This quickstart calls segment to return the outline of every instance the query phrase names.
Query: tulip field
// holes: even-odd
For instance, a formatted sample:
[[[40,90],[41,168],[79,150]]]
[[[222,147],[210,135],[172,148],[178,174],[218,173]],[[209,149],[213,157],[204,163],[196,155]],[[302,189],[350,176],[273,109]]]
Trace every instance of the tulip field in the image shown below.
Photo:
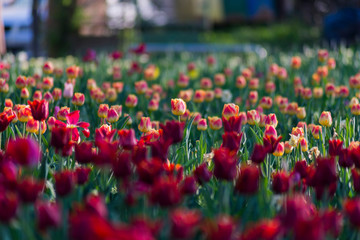
[[[88,50],[83,57],[46,58],[28,59],[11,55],[3,56],[0,64],[0,239],[53,240],[150,240],[155,239],[266,240],[293,239],[297,240],[360,239],[360,49],[340,47],[335,50],[305,47],[300,51],[286,52],[270,50],[264,54],[248,53],[177,53],[153,54],[147,53],[145,43],[123,52],[102,53]]]

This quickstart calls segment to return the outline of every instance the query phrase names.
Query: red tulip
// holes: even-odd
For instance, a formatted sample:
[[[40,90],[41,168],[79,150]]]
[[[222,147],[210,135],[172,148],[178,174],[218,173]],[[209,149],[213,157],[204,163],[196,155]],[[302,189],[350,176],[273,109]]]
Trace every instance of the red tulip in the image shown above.
[[[123,151],[119,153],[118,153],[111,163],[112,165],[112,169],[115,177],[123,179],[125,179],[130,176],[132,172],[131,165],[131,153],[127,151]]]
[[[202,185],[203,184],[207,183],[211,179],[212,175],[212,173],[208,170],[207,163],[204,162],[195,169],[193,173],[195,178],[198,183]]]
[[[277,138],[272,135],[270,136],[264,136],[263,140],[263,144],[264,146],[268,151],[268,153],[274,153],[274,152],[276,149],[279,142],[281,141],[282,137],[283,136],[281,136]]]
[[[261,220],[248,229],[244,232],[241,238],[241,240],[274,240],[279,239],[282,234],[282,228],[281,224],[279,220],[275,219],[267,220]]]
[[[117,142],[109,143],[111,142],[101,141],[97,143],[98,147],[98,152],[96,156],[95,155],[94,163],[99,166],[104,166],[102,165],[111,164],[114,160],[115,162],[116,154],[118,149],[118,145]]]
[[[172,144],[180,143],[183,137],[184,127],[184,122],[181,122],[173,120],[174,121],[166,121],[166,123],[164,124],[160,124],[160,126],[163,131],[163,135],[162,135],[165,142],[169,142]]]
[[[137,166],[137,169],[136,169],[139,176],[140,181],[144,182],[145,183],[152,184],[155,180],[163,171],[163,164],[161,160],[156,158],[154,158],[150,160],[145,160],[140,162]]]
[[[295,228],[294,230],[295,240],[305,240],[303,239],[312,240],[324,240],[325,238],[325,233],[321,223],[321,219],[317,216],[314,217],[309,219],[300,219],[300,220],[296,222]]]
[[[133,129],[127,130],[129,129],[123,129],[118,131],[119,139],[119,143],[122,147],[126,149],[130,149],[136,145],[137,141],[135,137],[135,132]]]
[[[230,150],[238,151],[238,150],[240,146],[241,141],[243,133],[231,132],[225,132],[222,137],[223,139],[222,147],[227,148]]]
[[[268,152],[268,150],[265,146],[257,144],[255,144],[253,151],[250,158],[252,162],[254,162],[256,164],[261,164],[264,160]]]
[[[220,216],[213,220],[211,220],[205,223],[204,230],[206,237],[207,240],[219,240],[217,239],[225,240],[229,240],[233,239],[234,232],[235,228],[235,224],[233,220],[230,216],[227,216],[223,215],[225,216]]]
[[[323,213],[321,217],[324,228],[325,231],[330,233],[334,238],[337,238],[339,235],[342,229],[343,225],[343,217],[341,213],[333,209],[328,209]]]
[[[10,192],[1,192],[0,195],[0,221],[4,223],[8,223],[16,214],[18,206],[18,199],[16,195]]]
[[[63,197],[67,195],[73,191],[74,185],[76,179],[74,178],[74,174],[72,171],[68,170],[64,170],[64,171],[56,173],[54,176],[55,180],[55,185],[56,193],[61,197]]]
[[[213,157],[214,165],[214,176],[220,179],[231,181],[232,180],[236,177],[237,167],[236,169],[237,163],[237,159],[236,152],[234,151],[230,151],[229,149],[225,148],[220,148],[215,150],[214,151],[214,159]]]
[[[94,154],[93,149],[92,151],[93,146],[92,142],[87,142],[85,141],[81,143],[76,145],[75,146],[75,158],[78,163],[89,163],[93,161],[94,159]]]
[[[272,174],[272,188],[273,192],[277,194],[286,193],[289,189],[290,182],[289,181],[289,174],[284,171],[280,171]]]
[[[101,140],[106,140],[104,141],[112,142],[116,132],[116,129],[112,129],[111,126],[104,124],[99,128],[95,129],[95,144]]]
[[[224,131],[227,132],[235,132],[239,133],[241,132],[242,122],[243,120],[241,116],[237,115],[233,116],[232,116],[227,119],[224,117],[222,117],[222,121],[224,126]]]
[[[44,187],[44,182],[40,181],[36,181],[34,178],[30,177],[23,179],[18,185],[18,195],[21,201],[25,203],[34,203],[37,199],[40,193],[43,191]]]
[[[40,100],[42,101],[36,100],[32,101],[28,101],[28,103],[30,106],[33,118],[38,121],[41,121],[46,120],[49,114],[48,102],[45,100]]]
[[[340,154],[342,149],[343,141],[342,141],[338,139],[332,139],[334,140],[329,140],[329,155],[332,156],[339,156]]]
[[[51,140],[50,144],[54,147],[56,151],[61,151],[65,148],[64,147],[68,146],[71,140],[71,129],[67,128],[68,127],[56,126],[58,127],[54,127],[51,132]]]
[[[355,168],[354,168],[351,170],[353,183],[354,189],[355,191],[359,193],[360,191],[360,175],[359,171]]]
[[[260,175],[260,171],[258,167],[255,165],[244,165],[242,166],[241,166],[239,175],[237,180],[236,183],[235,189],[240,193],[245,194],[253,194],[257,192],[259,188]]]
[[[13,114],[9,115],[7,112],[3,112],[1,113],[0,114],[0,132],[4,132],[7,128],[11,122],[16,116],[17,115]]]
[[[196,182],[195,177],[191,176],[188,176],[182,181],[181,186],[181,192],[184,194],[192,195],[196,193],[197,189],[197,185]]]
[[[351,156],[351,150],[350,150],[346,148],[340,150],[338,155],[339,157],[339,161],[338,161],[340,166],[344,168],[351,168],[354,164],[353,160]]]
[[[316,207],[303,195],[298,194],[300,195],[295,195],[291,197],[287,197],[284,202],[282,211],[279,216],[280,221],[281,220],[283,227],[284,227],[289,230],[294,228],[295,225],[297,221],[305,219],[308,219],[313,216],[316,211]]]
[[[61,223],[61,211],[60,207],[57,203],[45,202],[38,202],[36,205],[36,210],[37,222],[38,228],[42,231],[46,230],[51,227],[59,227]]]
[[[148,151],[147,147],[143,146],[142,146],[138,144],[138,145],[133,148],[132,153],[132,162],[137,165],[138,164],[143,160],[147,160]]]
[[[166,142],[162,139],[155,141],[150,143],[151,151],[151,155],[153,158],[157,158],[162,160],[164,162],[168,161],[167,160],[168,154],[168,150],[170,146],[170,142]]]
[[[199,211],[195,210],[179,209],[177,209],[171,213],[170,222],[171,220],[171,234],[172,238],[179,239],[192,239],[192,238],[194,234],[195,227],[199,224],[201,219],[201,215]]]
[[[75,173],[76,181],[78,185],[83,185],[88,181],[89,175],[91,171],[91,168],[85,167],[79,167],[75,169]]]
[[[86,197],[85,204],[85,208],[87,211],[97,215],[105,219],[108,215],[108,213],[104,198],[102,196],[91,194]]]
[[[151,190],[150,197],[151,202],[154,203],[158,204],[163,207],[168,207],[173,206],[179,203],[181,199],[181,193],[176,179],[172,177],[162,177],[155,181]]]
[[[297,162],[296,162],[294,167],[294,171],[298,173],[302,179],[305,178],[306,178],[307,174],[307,161],[305,160],[301,160]]]
[[[355,198],[353,199],[346,199],[343,204],[343,207],[344,211],[350,222],[355,228],[359,229],[360,227],[360,200],[359,198]]]
[[[313,179],[316,185],[321,186],[327,186],[337,181],[336,166],[335,160],[332,156],[331,158],[318,158],[316,161],[316,170]]]
[[[10,139],[8,144],[7,146],[6,155],[16,162],[17,163],[23,166],[33,167],[38,165],[41,159],[40,147],[36,141],[30,138],[18,138],[14,140]]]
[[[60,121],[55,122],[58,126],[65,127],[69,128],[71,131],[71,137],[72,141],[77,142],[79,139],[79,133],[77,128],[80,127],[84,129],[83,131],[82,131],[85,136],[85,137],[89,137],[90,133],[89,129],[90,124],[86,122],[79,122],[80,115],[80,111],[78,110],[77,110],[66,115],[66,124]]]
[[[11,190],[15,190],[17,186],[18,169],[17,168],[14,162],[10,161],[6,161],[1,164],[0,171],[2,175],[0,179],[0,181],[4,184],[5,188]]]

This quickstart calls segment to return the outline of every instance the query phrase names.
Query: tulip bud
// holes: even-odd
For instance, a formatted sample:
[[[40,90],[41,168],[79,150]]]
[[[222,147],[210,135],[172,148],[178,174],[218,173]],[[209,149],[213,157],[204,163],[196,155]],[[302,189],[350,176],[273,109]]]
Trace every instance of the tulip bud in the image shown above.
[[[306,117],[306,111],[304,107],[298,107],[296,116],[298,117],[296,118],[303,119]]]
[[[26,87],[27,85],[27,80],[25,76],[18,76],[15,81],[15,86],[20,89],[22,89]]]
[[[107,121],[110,123],[114,123],[118,121],[119,119],[119,115],[115,109],[114,108],[110,108],[108,111],[107,116]]]
[[[208,117],[208,118],[210,129],[214,130],[218,130],[221,129],[222,125],[222,121],[221,118],[217,117]]]
[[[70,108],[65,106],[63,107],[61,107],[57,114],[57,118],[62,121],[66,121],[66,117],[70,112]]]
[[[275,114],[272,113],[268,115],[266,119],[266,125],[271,125],[275,127],[276,128],[278,124],[278,122],[277,118]]]
[[[215,74],[214,79],[214,84],[217,86],[223,86],[225,83],[226,79],[224,74],[218,73],[219,74]]]
[[[289,189],[289,184],[290,186],[289,179],[289,174],[284,171],[280,171],[272,174],[272,189],[274,193],[279,194],[286,193]]]
[[[247,111],[247,123],[250,125],[256,125],[254,124],[259,123],[260,119],[260,115],[259,115],[258,111],[254,110],[249,110],[251,111]]]
[[[291,152],[293,148],[294,147],[290,145],[289,141],[286,141],[284,144],[284,152],[287,154],[291,153]]]
[[[258,92],[256,91],[250,91],[249,94],[248,98],[249,102],[253,105],[255,105],[258,100]]]
[[[20,97],[24,99],[28,99],[29,97],[29,92],[27,88],[22,88],[20,93]]]
[[[138,128],[141,132],[145,133],[151,130],[152,129],[151,126],[151,121],[149,117],[142,117],[138,126]]]
[[[246,87],[246,80],[244,76],[238,76],[236,79],[236,87],[240,89],[242,89]]]
[[[135,82],[135,90],[137,94],[143,94],[145,93],[147,88],[148,88],[147,82],[144,80],[140,80],[142,81]]]
[[[54,69],[54,68],[53,64],[49,61],[48,61],[44,63],[43,68],[43,72],[46,74],[52,74],[52,73]]]
[[[104,118],[107,118],[107,113],[108,115],[109,108],[108,104],[100,104],[98,110],[98,117],[106,119]]]
[[[171,99],[171,104],[172,112],[174,115],[179,116],[184,115],[184,114],[186,110],[186,103],[181,99],[177,98],[175,99]]]
[[[64,86],[64,90],[63,94],[64,98],[65,98],[69,99],[73,97],[74,87],[72,83],[66,82],[65,82]]]
[[[197,125],[197,129],[201,131],[205,131],[207,128],[207,123],[206,119],[202,118],[201,118],[198,123]]]
[[[196,90],[195,92],[193,101],[196,103],[202,103],[204,101],[205,95],[205,91],[203,90]]]
[[[235,116],[239,114],[239,107],[233,103],[228,103],[230,104],[224,104],[223,110],[222,112],[222,116],[226,119],[228,120],[231,116]]]
[[[301,58],[298,56],[294,56],[293,58],[292,56],[291,63],[291,67],[295,69],[299,69],[301,65]]]
[[[306,139],[305,138],[301,138],[300,141],[301,150],[302,152],[306,152],[308,149],[308,144]]]
[[[283,156],[285,150],[284,145],[284,144],[285,143],[282,142],[278,143],[278,144],[273,154],[274,156],[278,157]]]
[[[59,88],[54,88],[52,94],[55,101],[57,101],[61,99],[62,95],[62,90]]]
[[[351,113],[354,115],[360,115],[360,104],[358,103],[359,104],[354,104],[351,108]]]
[[[80,93],[76,92],[73,97],[72,100],[72,104],[76,106],[81,106],[83,105],[85,101],[85,97],[83,93]]]
[[[323,111],[320,116],[319,121],[319,122],[322,126],[329,127],[332,125],[332,120],[331,113],[327,111]]]
[[[126,99],[125,104],[125,106],[129,108],[133,108],[137,106],[138,100],[137,96],[132,94],[129,94]]]

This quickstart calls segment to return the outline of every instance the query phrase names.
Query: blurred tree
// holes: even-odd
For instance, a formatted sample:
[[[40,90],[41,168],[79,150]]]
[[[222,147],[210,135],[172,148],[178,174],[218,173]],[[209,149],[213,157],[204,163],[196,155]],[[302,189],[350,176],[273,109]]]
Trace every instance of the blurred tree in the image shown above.
[[[48,48],[49,56],[62,56],[68,53],[72,43],[73,39],[77,37],[80,24],[80,9],[78,9],[76,0],[49,0],[49,13],[47,35],[47,39],[49,44]]]
[[[37,0],[33,0],[32,7],[32,17],[33,21],[32,23],[33,39],[32,46],[33,56],[36,57],[37,57],[39,52],[38,49],[39,31],[39,20],[38,13],[39,1]]]

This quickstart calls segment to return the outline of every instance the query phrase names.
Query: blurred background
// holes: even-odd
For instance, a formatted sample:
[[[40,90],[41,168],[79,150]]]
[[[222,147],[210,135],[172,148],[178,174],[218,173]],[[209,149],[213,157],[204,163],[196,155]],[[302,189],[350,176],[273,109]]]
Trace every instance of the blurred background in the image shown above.
[[[347,44],[357,44],[360,34],[360,0],[355,0],[2,0],[2,18],[4,26],[7,52],[25,51],[32,56],[63,56],[69,54],[80,54],[88,49],[105,50],[123,49],[140,42],[146,42],[148,51],[161,51],[172,46],[173,50],[192,50],[206,49],[213,44],[219,44],[229,46],[238,46],[242,44],[267,45],[284,48],[291,48],[295,46],[345,42]]]

